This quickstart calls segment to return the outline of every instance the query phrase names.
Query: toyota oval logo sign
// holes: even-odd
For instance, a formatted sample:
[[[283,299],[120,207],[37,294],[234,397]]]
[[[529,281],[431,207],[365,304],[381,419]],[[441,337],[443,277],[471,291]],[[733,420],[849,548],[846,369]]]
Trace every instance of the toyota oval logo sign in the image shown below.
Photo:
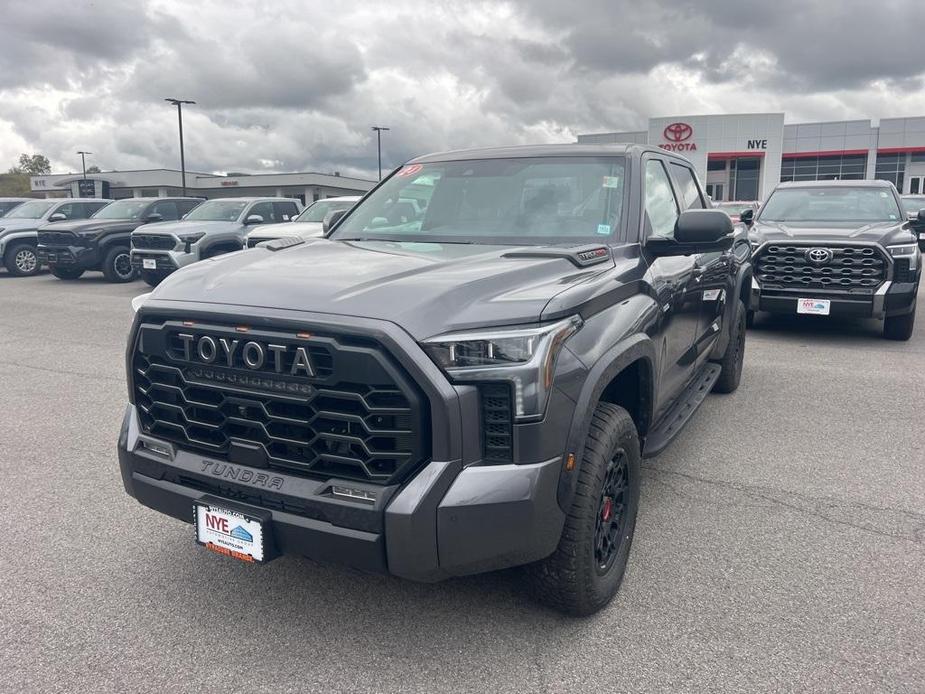
[[[670,151],[696,151],[697,148],[695,143],[689,141],[693,135],[693,129],[691,125],[681,122],[675,122],[666,126],[663,131],[663,137],[667,142],[659,146]]]
[[[663,132],[665,139],[674,142],[682,142],[690,139],[693,134],[693,130],[691,126],[685,123],[678,122],[666,126]]]

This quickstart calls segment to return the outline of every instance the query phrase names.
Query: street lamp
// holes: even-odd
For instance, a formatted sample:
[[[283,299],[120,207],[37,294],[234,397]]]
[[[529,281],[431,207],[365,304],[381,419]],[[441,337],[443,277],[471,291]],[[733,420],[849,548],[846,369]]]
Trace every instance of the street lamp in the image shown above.
[[[184,153],[183,135],[182,114],[182,104],[195,104],[195,101],[187,100],[182,100],[171,98],[165,98],[165,100],[176,106],[178,111],[179,135],[182,185],[182,196],[186,196],[185,160]]]
[[[86,169],[85,156],[92,154],[92,152],[84,151],[79,151],[75,153],[81,154],[83,175],[83,179],[86,179]]]
[[[391,129],[388,127],[374,126],[371,129],[377,133],[377,141],[378,163],[378,177],[380,181],[382,177],[382,168],[381,145],[381,131],[388,131]]]

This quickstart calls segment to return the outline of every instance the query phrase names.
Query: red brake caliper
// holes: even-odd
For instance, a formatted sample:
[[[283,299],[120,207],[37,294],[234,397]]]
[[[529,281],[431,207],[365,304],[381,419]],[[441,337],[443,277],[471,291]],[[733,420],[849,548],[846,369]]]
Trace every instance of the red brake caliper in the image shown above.
[[[613,502],[611,497],[605,498],[602,510],[602,521],[609,521],[612,511]]]

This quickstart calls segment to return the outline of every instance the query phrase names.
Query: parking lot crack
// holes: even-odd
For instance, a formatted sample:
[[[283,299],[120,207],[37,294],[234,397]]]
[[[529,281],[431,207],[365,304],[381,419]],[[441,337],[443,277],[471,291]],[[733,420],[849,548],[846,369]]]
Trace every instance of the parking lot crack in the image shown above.
[[[738,493],[747,498],[763,501],[762,506],[770,504],[815,517],[839,525],[890,538],[909,541],[917,545],[925,544],[925,515],[904,509],[876,506],[852,501],[813,497],[792,491],[728,481],[711,479],[645,464],[644,469],[657,475],[662,483],[679,496],[704,500],[704,496],[688,489],[681,489],[664,478],[681,478],[689,482]],[[728,505],[756,506],[749,503],[735,503],[725,496],[721,502]]]

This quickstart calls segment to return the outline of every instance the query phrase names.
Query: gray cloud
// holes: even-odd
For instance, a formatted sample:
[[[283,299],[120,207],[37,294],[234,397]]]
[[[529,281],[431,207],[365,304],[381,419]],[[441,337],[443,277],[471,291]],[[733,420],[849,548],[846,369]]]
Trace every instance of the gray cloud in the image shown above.
[[[343,3],[323,11],[298,0],[276,0],[271,5],[232,0],[124,0],[117,2],[31,0],[27,3],[6,3],[0,27],[0,169],[25,150],[45,153],[58,171],[76,168],[75,149],[90,149],[98,166],[119,169],[177,166],[176,112],[162,101],[167,95],[197,100],[185,113],[188,166],[202,171],[333,170],[369,177],[376,167],[372,124],[391,126],[383,141],[385,162],[389,167],[424,151],[510,143],[572,140],[577,132],[641,128],[648,116],[699,112],[786,111],[791,120],[925,114],[917,36],[925,8],[911,1],[767,2],[669,0],[530,0],[519,2],[463,2],[412,0]]]

